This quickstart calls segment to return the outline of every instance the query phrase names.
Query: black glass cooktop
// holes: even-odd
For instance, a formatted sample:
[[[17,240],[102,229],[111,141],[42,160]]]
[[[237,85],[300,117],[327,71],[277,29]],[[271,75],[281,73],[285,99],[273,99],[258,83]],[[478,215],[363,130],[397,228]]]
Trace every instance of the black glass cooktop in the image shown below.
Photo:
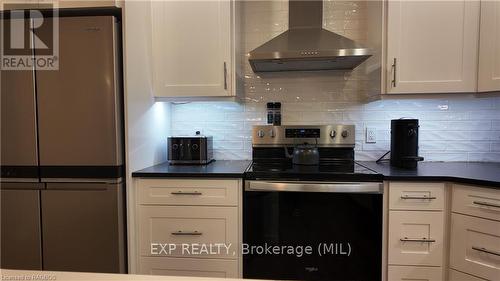
[[[258,162],[254,161],[249,167],[246,173],[246,179],[289,180],[372,180],[377,181],[382,180],[382,176],[376,172],[353,161],[320,162],[320,165],[295,165],[290,162]]]

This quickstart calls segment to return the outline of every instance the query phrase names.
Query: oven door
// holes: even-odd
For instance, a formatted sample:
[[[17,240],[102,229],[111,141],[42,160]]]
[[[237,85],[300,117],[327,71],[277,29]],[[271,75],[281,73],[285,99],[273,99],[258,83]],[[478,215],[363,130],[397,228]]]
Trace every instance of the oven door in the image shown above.
[[[244,278],[265,279],[310,280],[382,280],[382,217],[383,189],[382,184],[377,182],[354,183],[246,181],[244,195],[243,272]]]

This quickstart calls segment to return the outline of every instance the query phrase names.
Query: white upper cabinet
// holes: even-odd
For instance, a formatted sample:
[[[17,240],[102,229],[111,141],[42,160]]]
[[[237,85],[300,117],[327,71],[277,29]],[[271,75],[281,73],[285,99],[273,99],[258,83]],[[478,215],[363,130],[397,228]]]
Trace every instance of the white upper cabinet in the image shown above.
[[[232,96],[233,51],[234,47],[232,34],[233,8],[233,2],[228,0],[212,1],[152,1],[152,44],[154,93],[155,97],[225,97]]]
[[[481,1],[481,17],[480,34],[479,57],[478,91],[483,92],[496,91],[500,91],[500,1]]]
[[[388,1],[387,26],[386,87],[387,93],[438,93],[461,92],[475,92],[477,88],[477,66],[478,54],[480,5],[479,1],[461,0],[463,1]],[[500,69],[497,58],[496,63],[498,72]]]

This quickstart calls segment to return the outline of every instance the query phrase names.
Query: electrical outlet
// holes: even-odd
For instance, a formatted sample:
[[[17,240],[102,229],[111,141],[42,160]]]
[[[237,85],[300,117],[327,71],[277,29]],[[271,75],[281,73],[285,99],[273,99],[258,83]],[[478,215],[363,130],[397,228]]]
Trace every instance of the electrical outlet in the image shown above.
[[[376,143],[376,128],[371,127],[367,127],[366,130],[366,134],[365,139],[366,143]]]

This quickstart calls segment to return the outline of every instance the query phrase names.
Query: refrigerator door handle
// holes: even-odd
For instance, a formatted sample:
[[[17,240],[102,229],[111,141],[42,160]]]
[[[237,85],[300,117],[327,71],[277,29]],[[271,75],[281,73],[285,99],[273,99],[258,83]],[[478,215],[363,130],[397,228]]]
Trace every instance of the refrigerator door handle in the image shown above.
[[[121,178],[43,178],[42,177],[41,182],[46,183],[99,183],[114,184],[118,184],[123,182],[123,178],[119,177]]]

